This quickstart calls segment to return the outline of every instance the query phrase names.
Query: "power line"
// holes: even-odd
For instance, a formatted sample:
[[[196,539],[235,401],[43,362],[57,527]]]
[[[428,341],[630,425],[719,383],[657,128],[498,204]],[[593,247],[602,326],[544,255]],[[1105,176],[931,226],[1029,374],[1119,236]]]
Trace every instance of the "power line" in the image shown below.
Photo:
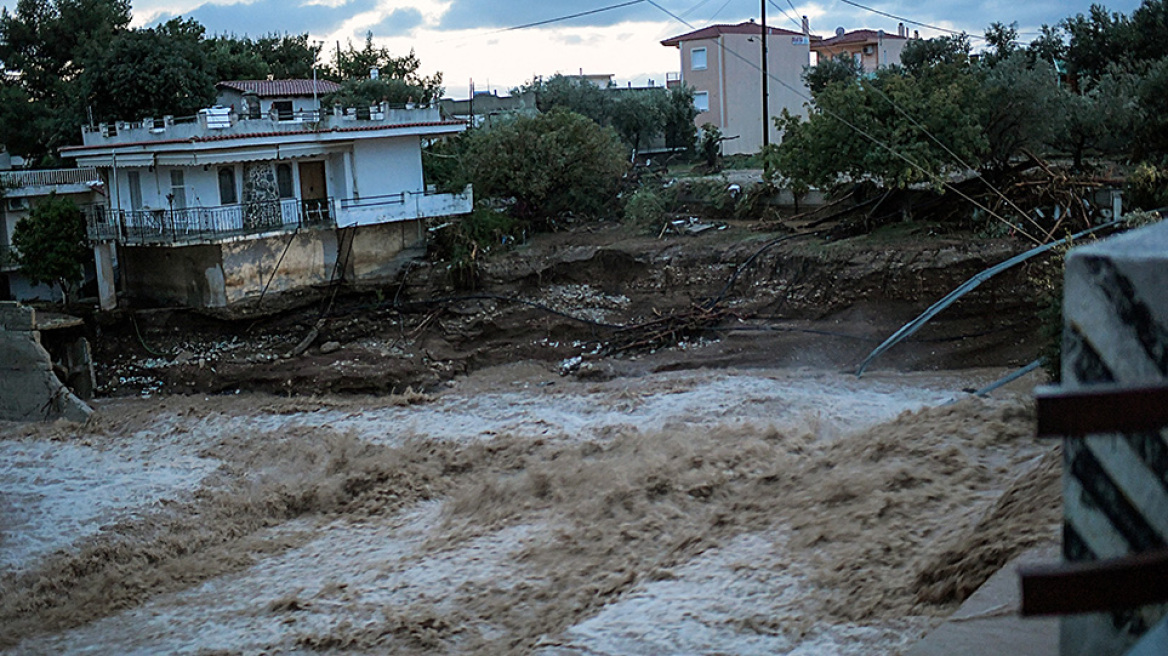
[[[769,4],[781,13],[800,29],[802,26],[801,22],[789,14],[780,6],[773,0],[768,0]],[[796,9],[796,15],[798,13]],[[790,1],[788,0],[789,5]],[[792,7],[794,9],[793,4]]]
[[[958,31],[929,24],[898,16],[867,6],[858,3],[851,0],[839,0],[840,2],[883,16],[907,23],[955,35],[963,35],[984,40],[984,37],[974,34],[968,34],[962,31]]]
[[[883,141],[833,111],[820,107],[820,111],[831,117],[922,173],[927,177],[934,179],[943,186],[1000,222],[1009,226],[1036,243],[1042,242],[1023,230],[937,175],[930,172],[921,165]],[[773,80],[799,97],[809,102],[815,102],[812,97],[773,74],[768,74],[768,78]],[[649,4],[693,30],[694,26],[662,6],[655,0],[646,0]],[[761,73],[762,70],[760,66],[731,48],[724,47],[725,51]]]
[[[858,8],[883,16],[907,23],[950,34],[960,36],[962,35],[981,40],[986,40],[983,35],[969,33],[954,30],[917,21],[885,12],[859,3],[852,0],[840,0],[840,2]],[[1028,32],[1030,33],[1016,33],[1020,36],[1035,36],[1039,33]]]
[[[552,24],[586,16],[593,15],[640,4],[648,0],[628,0],[628,1],[595,9],[514,26],[499,29],[474,35],[476,37],[488,36],[503,33],[522,30]],[[442,43],[449,40],[442,40],[434,43]]]

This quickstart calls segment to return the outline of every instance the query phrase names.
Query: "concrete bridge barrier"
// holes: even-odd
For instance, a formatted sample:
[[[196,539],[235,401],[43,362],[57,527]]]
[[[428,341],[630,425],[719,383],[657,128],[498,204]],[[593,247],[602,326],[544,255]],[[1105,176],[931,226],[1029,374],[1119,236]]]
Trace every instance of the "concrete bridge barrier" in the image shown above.
[[[36,310],[11,302],[0,302],[0,420],[15,421],[49,421],[62,418],[80,422],[86,421],[93,411],[89,406],[74,395],[55,375],[51,356],[40,343],[40,334],[36,329]]]

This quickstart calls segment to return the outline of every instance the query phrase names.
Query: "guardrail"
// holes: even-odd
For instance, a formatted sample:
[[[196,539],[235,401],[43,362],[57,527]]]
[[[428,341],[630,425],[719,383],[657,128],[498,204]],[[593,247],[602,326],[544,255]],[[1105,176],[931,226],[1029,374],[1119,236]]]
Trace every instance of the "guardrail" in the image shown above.
[[[305,227],[324,227],[336,224],[332,198],[304,201],[293,199],[212,207],[126,211],[94,206],[84,209],[87,219],[89,239],[100,242],[114,241],[130,245],[177,245],[203,243],[227,238],[277,232],[286,232]]]

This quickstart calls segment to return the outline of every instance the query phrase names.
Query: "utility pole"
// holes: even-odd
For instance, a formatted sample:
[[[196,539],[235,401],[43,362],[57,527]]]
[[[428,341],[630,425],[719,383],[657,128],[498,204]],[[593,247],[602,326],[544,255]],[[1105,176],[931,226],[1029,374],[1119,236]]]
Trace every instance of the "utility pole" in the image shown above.
[[[768,33],[766,19],[766,0],[760,0],[761,10],[761,25],[762,31],[761,42],[762,102],[762,144],[765,149],[769,144],[769,113],[768,90],[768,49],[767,45]]]

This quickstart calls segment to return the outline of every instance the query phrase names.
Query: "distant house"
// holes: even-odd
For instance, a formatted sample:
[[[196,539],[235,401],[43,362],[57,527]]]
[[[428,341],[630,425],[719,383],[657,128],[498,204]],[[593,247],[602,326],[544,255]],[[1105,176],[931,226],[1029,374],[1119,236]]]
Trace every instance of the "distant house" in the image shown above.
[[[99,288],[103,308],[116,305],[114,262],[119,266],[123,294],[144,303],[228,308],[261,295],[343,280],[373,280],[395,275],[409,249],[422,244],[425,219],[468,213],[473,207],[470,187],[457,194],[438,194],[423,183],[421,142],[465,131],[465,122],[444,120],[436,107],[395,108],[384,105],[321,111],[304,98],[306,81],[227,82],[219,86],[225,106],[203,109],[197,117],[84,127],[83,145],[61,149],[61,155],[98,170],[108,191],[104,201],[88,209],[89,235],[95,247]],[[249,92],[259,99],[259,118],[243,98]]]
[[[217,84],[217,105],[233,109],[239,116],[254,119],[268,117],[277,120],[292,120],[297,117],[304,118],[314,114],[319,107],[319,99],[340,89],[340,85],[332,81],[294,79],[290,80],[259,80],[225,81]]]
[[[679,48],[681,57],[681,72],[679,82],[695,88],[695,105],[700,112],[694,121],[697,126],[712,122],[728,139],[722,148],[725,154],[754,153],[760,149],[763,136],[761,26],[752,21],[734,25],[715,25],[662,41],[662,45]],[[770,118],[780,114],[784,108],[795,114],[805,113],[804,103],[809,92],[802,79],[803,69],[810,64],[810,45],[817,36],[767,26],[768,109],[768,125],[770,142],[777,142],[779,135]]]
[[[900,56],[908,40],[907,30],[902,22],[896,35],[887,34],[881,30],[864,29],[847,32],[841,28],[837,29],[835,37],[819,40],[812,44],[811,49],[817,56],[819,61],[836,58],[840,55],[851,56],[864,73],[872,73],[881,68],[900,63]]]
[[[28,301],[33,300],[60,301],[61,293],[57,288],[43,284],[35,284],[21,273],[15,262],[16,252],[12,245],[12,237],[19,222],[25,218],[36,205],[51,194],[70,199],[80,206],[88,206],[102,199],[103,182],[95,168],[39,170],[8,170],[11,160],[5,152],[0,159],[0,215],[0,300]]]

